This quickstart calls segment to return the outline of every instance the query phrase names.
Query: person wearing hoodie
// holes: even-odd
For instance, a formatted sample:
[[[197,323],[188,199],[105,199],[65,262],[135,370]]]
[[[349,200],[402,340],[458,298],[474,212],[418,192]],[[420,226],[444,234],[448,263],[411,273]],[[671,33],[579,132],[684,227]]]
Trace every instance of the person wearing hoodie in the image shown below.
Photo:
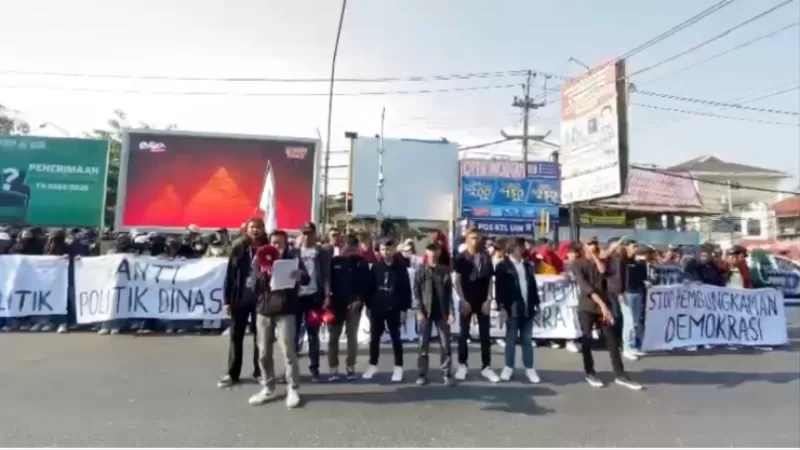
[[[44,245],[41,239],[37,238],[36,229],[28,228],[21,231],[18,237],[18,240],[10,249],[9,253],[13,254],[30,255],[42,255],[44,252]],[[27,331],[37,325],[31,326],[31,317],[18,317],[11,320],[10,330],[14,331],[18,330]]]
[[[330,289],[331,293],[330,297],[325,299],[324,308],[333,314],[334,320],[329,326],[329,336],[327,353],[331,381],[339,380],[339,342],[342,332],[346,332],[346,375],[348,379],[356,379],[355,367],[358,351],[358,335],[362,310],[365,301],[370,292],[369,284],[371,279],[370,265],[359,253],[359,245],[358,238],[351,234],[346,239],[343,245],[338,246],[339,253],[331,259]]]
[[[234,245],[229,256],[226,274],[223,286],[225,312],[230,322],[228,336],[230,341],[227,368],[227,372],[218,383],[219,387],[226,388],[239,383],[243,360],[243,341],[251,322],[256,322],[256,315],[257,293],[253,287],[253,279],[252,267],[256,254],[257,249],[269,242],[266,234],[264,221],[259,218],[252,218],[245,224],[245,233]],[[253,378],[257,380],[261,378],[258,349],[256,344],[253,354]],[[254,339],[257,343],[257,338],[254,333]]]
[[[371,271],[370,294],[367,304],[370,324],[369,365],[362,378],[369,380],[378,372],[378,362],[380,354],[380,341],[385,329],[389,332],[392,344],[394,360],[394,368],[391,379],[394,383],[402,381],[403,373],[403,343],[401,339],[401,328],[405,322],[407,311],[412,307],[412,289],[408,269],[399,263],[395,255],[395,243],[390,239],[386,238],[380,243],[379,250],[381,259],[373,265]]]
[[[259,364],[263,377],[263,388],[249,399],[250,405],[260,405],[275,397],[276,380],[274,366],[274,346],[275,340],[283,354],[287,388],[285,403],[288,408],[299,407],[301,400],[298,392],[299,384],[299,365],[296,350],[296,316],[302,309],[299,293],[300,288],[309,284],[311,279],[305,265],[297,252],[288,249],[288,234],[282,230],[276,230],[269,235],[269,246],[264,253],[270,256],[263,261],[257,257],[252,264],[251,271],[252,277],[247,281],[257,295],[256,318]],[[290,274],[296,283],[288,289],[273,290],[271,283],[273,258],[280,260],[297,260],[297,268]],[[271,249],[275,255],[269,255]]]
[[[709,246],[702,246],[696,259],[687,260],[684,269],[687,277],[692,281],[710,285],[723,287],[726,285],[725,274],[718,261],[714,260],[713,249]]]
[[[433,327],[436,327],[440,344],[440,365],[443,376],[443,383],[447,386],[452,386],[451,369],[452,352],[450,341],[450,328],[455,319],[452,297],[453,286],[449,267],[439,263],[441,249],[438,244],[432,243],[427,246],[425,253],[427,264],[418,268],[415,272],[413,287],[414,291],[413,299],[418,323],[420,327],[418,347],[418,372],[417,385],[427,384],[429,364],[429,348]]]
[[[65,259],[70,259],[70,251],[65,230],[58,229],[52,232],[48,237],[45,247],[45,254],[52,256],[59,256]],[[43,316],[39,322],[31,328],[31,331],[50,331],[56,326],[61,333],[61,326],[70,314],[74,317],[74,305],[69,299],[67,303],[68,313],[66,316],[61,315]]]
[[[776,287],[768,283],[767,278],[767,271],[773,269],[773,265],[768,256],[766,251],[762,249],[757,248],[750,251],[750,277],[752,281],[753,288],[761,288]]]
[[[8,254],[13,244],[12,236],[4,229],[0,232],[0,256]],[[4,332],[10,330],[10,320],[0,316],[0,331]]]

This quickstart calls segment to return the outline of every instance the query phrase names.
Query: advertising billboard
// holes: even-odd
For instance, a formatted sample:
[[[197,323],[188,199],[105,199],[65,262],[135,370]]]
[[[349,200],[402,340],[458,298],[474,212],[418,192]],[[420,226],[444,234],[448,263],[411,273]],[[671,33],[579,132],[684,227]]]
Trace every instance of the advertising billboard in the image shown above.
[[[396,139],[384,138],[382,163],[383,169],[383,191],[382,212],[384,217],[426,221],[451,221],[454,217],[454,193],[458,185],[458,144],[447,141],[435,141],[412,139]],[[374,217],[378,214],[377,186],[379,175],[379,156],[380,138],[358,136],[351,141],[349,191],[352,195],[353,215],[357,217]]]
[[[105,208],[106,182],[108,160],[109,142],[104,140],[26,136],[0,137],[0,223],[21,224],[44,227],[94,227],[102,225]]]
[[[559,167],[557,163],[549,162],[529,162],[527,166],[521,161],[473,159],[460,160],[460,213],[462,218],[473,219],[495,219],[514,220],[538,223],[545,214],[549,215],[549,220],[554,223],[558,221],[559,199]]]
[[[286,230],[298,230],[304,222],[312,220],[315,194],[315,160],[318,141],[304,138],[243,136],[195,133],[176,131],[133,130],[125,134],[117,204],[121,209],[116,225],[118,229],[161,229],[184,228],[192,224],[204,229],[236,229],[251,217],[263,217],[268,224]]]
[[[621,60],[608,63],[592,70],[588,74],[565,83],[561,90],[561,147],[560,152],[561,174],[561,204],[569,204],[613,197],[624,193],[628,160],[627,131],[627,83],[625,79],[625,63]]]

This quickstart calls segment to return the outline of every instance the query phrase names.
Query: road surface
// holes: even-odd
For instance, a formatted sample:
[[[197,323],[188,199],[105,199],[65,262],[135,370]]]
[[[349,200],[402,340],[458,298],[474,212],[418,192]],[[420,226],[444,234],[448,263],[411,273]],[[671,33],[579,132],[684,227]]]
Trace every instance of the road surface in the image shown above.
[[[0,334],[0,442],[4,446],[123,446],[127,447],[246,446],[422,446],[627,446],[800,446],[800,308],[789,308],[793,346],[764,354],[757,351],[681,353],[650,357],[627,365],[632,376],[646,385],[647,390],[636,393],[614,385],[598,390],[584,384],[579,356],[562,350],[536,349],[536,360],[543,383],[536,386],[513,382],[493,386],[471,374],[472,380],[454,388],[413,386],[415,358],[412,346],[407,347],[406,384],[390,384],[385,372],[374,382],[302,385],[305,407],[288,412],[281,399],[260,407],[249,406],[246,399],[258,389],[254,383],[224,391],[215,387],[226,357],[226,338],[213,336],[97,336],[90,334]],[[610,380],[608,355],[600,350],[595,354],[601,376]],[[387,372],[391,365],[391,352],[385,347],[380,366]],[[495,346],[494,367],[501,367],[501,349]],[[472,362],[477,365],[478,351],[472,350]],[[367,364],[363,349],[359,368]],[[246,362],[243,373],[252,371]]]

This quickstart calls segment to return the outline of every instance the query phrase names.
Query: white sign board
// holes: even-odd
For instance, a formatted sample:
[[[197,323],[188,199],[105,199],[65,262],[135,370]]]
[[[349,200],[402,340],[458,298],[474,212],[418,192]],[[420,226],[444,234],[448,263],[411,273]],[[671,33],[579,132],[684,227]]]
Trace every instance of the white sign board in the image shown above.
[[[65,258],[57,256],[1,255],[0,260],[0,317],[20,317],[50,315],[62,315],[67,314],[67,302],[69,261]]]
[[[110,255],[100,257],[84,258],[75,262],[75,284],[76,318],[78,323],[90,323],[121,319],[204,320],[223,319],[223,287],[227,264],[227,258],[208,258],[188,260],[170,260],[134,255]]]
[[[565,83],[561,90],[561,147],[560,151],[561,175],[561,204],[568,204],[611,197],[622,194],[625,189],[624,173],[626,136],[626,107],[621,112],[618,107],[625,104],[618,96],[626,94],[618,92],[618,79],[624,76],[624,63],[613,61],[593,70],[588,74]]]
[[[690,346],[713,345],[774,346],[786,344],[788,340],[787,325],[782,294],[774,289],[747,289],[727,288],[697,284],[685,284],[650,288],[646,302],[646,319],[643,341],[643,351],[666,350]]]

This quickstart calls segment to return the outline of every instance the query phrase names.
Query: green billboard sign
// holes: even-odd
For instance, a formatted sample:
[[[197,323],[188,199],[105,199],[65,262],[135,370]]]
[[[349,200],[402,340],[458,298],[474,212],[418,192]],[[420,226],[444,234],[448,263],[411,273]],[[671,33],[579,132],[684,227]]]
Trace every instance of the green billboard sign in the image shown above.
[[[104,140],[26,136],[0,136],[0,224],[22,224],[47,227],[93,227],[102,225],[104,211],[109,143]]]

